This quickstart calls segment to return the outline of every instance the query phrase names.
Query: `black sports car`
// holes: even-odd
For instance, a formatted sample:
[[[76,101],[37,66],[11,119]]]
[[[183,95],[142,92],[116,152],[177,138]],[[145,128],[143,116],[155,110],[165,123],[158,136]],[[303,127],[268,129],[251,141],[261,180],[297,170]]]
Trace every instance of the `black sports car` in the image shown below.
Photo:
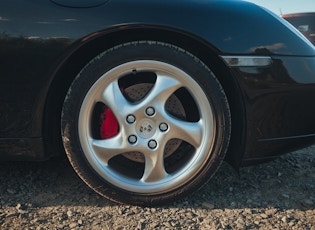
[[[315,139],[315,49],[308,40],[284,20],[270,12],[251,3],[234,0],[170,0],[0,0],[0,159],[5,160],[45,160],[65,151],[75,171],[92,189],[111,200],[139,205],[151,205],[173,201],[197,189],[213,176],[224,159],[237,168],[243,165],[266,161],[294,149],[313,144]]]

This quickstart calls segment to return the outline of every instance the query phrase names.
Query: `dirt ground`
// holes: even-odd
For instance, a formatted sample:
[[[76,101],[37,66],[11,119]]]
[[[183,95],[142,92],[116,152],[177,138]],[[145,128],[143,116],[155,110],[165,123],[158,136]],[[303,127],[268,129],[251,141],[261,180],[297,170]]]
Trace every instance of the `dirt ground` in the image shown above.
[[[96,194],[91,190],[78,178],[65,158],[61,157],[45,162],[0,162],[0,229],[150,229],[154,228],[165,229],[302,229],[315,230],[315,145],[311,147],[285,155],[271,162],[259,165],[242,168],[239,176],[228,164],[224,164],[214,178],[199,191],[193,195],[169,205],[153,208],[146,208],[112,203]]]

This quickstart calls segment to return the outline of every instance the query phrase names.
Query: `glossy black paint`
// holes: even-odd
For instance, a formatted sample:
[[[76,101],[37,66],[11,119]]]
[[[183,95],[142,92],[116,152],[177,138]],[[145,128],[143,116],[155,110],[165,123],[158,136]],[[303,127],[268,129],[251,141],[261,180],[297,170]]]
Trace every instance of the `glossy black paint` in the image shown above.
[[[290,25],[278,17],[250,3],[240,1],[210,0],[193,1],[185,0],[162,1],[158,0],[141,0],[135,1],[123,0],[95,1],[91,2],[82,0],[78,2],[63,0],[1,0],[0,6],[0,159],[43,159],[56,154],[58,150],[48,151],[59,142],[59,124],[60,110],[64,95],[75,76],[86,63],[100,52],[120,43],[143,39],[149,39],[172,43],[185,49],[202,59],[216,74],[226,91],[232,108],[232,137],[230,149],[227,157],[234,165],[238,165],[243,158],[247,161],[276,156],[284,152],[313,143],[315,139],[315,111],[314,107],[315,97],[315,48]],[[272,67],[253,67],[229,68],[220,59],[219,55],[267,55],[273,58]]]
[[[282,153],[304,146],[314,144],[315,136],[314,132],[315,122],[314,116],[315,112],[314,102],[315,57],[291,57],[273,56],[273,65],[269,68],[250,68],[246,67],[233,69],[235,76],[238,76],[238,80],[241,86],[246,105],[247,125],[246,158],[244,164],[248,164],[252,161],[259,161],[266,157],[275,157]]]
[[[52,2],[57,4],[61,6],[76,8],[81,8],[96,7],[101,5],[104,4],[110,0],[88,0],[90,1],[82,0],[51,0]]]

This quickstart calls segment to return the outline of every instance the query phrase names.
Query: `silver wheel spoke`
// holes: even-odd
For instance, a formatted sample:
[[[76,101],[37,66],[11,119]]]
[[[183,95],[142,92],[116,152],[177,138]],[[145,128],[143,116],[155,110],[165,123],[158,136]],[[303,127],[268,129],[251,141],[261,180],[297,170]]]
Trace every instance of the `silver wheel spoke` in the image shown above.
[[[130,104],[123,95],[120,89],[117,81],[114,81],[106,87],[106,88],[103,92],[100,100],[105,104],[111,109],[118,119],[123,116],[125,111],[130,111],[131,107]]]
[[[160,149],[156,152],[152,152],[148,154],[145,155],[145,168],[143,176],[141,180],[145,182],[152,182],[161,180],[166,177],[167,174],[164,167],[164,160],[163,149]]]
[[[148,104],[149,104],[154,101],[157,102],[161,102],[165,103],[170,96],[178,89],[183,85],[177,80],[173,78],[158,74],[154,86],[147,96],[143,102],[143,103]]]
[[[197,122],[189,122],[183,121],[172,117],[168,119],[171,123],[171,131],[170,135],[171,135],[175,138],[177,138],[185,141],[190,144],[196,148],[200,146],[202,141],[203,131],[204,128],[201,121]]]
[[[104,163],[108,163],[109,160],[114,157],[118,155],[123,153],[125,150],[125,148],[123,148],[122,139],[121,135],[116,136],[116,137],[104,140],[94,140],[94,138],[91,142],[91,144],[95,153]]]

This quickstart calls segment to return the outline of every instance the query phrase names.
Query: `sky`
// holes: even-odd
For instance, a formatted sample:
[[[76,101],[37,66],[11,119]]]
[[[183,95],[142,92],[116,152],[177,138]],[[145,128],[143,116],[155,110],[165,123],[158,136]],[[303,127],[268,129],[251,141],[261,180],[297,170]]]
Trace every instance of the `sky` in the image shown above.
[[[285,14],[294,13],[311,12],[315,12],[315,0],[246,0],[246,1],[255,3],[256,4],[264,7],[272,11],[278,15]]]

